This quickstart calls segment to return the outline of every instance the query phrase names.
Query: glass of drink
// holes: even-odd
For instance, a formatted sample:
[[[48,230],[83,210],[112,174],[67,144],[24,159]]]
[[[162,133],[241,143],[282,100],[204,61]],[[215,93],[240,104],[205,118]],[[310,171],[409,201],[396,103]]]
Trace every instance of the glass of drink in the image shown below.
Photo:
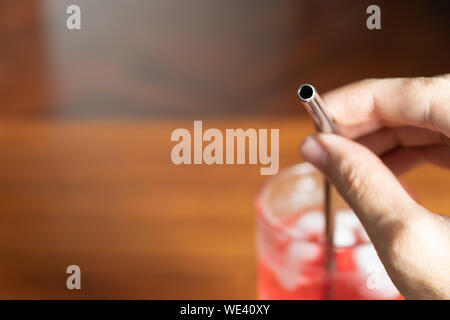
[[[325,259],[330,259],[325,240],[325,220],[323,210],[324,195],[323,190],[323,176],[309,163],[302,163],[283,170],[268,180],[256,198],[257,220],[258,271],[258,294],[260,299],[403,299],[392,283],[378,257],[376,252],[360,222],[353,212],[337,194],[333,192],[333,210],[335,210],[335,226],[334,245],[331,251],[332,269]]]

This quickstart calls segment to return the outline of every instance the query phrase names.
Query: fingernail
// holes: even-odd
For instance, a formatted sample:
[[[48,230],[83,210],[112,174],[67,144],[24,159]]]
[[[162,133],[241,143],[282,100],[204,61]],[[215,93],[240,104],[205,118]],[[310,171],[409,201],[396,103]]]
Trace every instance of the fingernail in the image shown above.
[[[309,135],[302,144],[300,148],[300,153],[305,160],[311,163],[315,166],[320,169],[323,167],[326,154],[326,152],[322,145],[317,141],[315,137]]]

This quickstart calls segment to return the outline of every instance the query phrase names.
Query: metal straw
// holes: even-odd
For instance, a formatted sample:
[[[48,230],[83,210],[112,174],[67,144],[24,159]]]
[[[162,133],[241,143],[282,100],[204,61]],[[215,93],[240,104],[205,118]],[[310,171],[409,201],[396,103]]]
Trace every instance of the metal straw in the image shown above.
[[[327,110],[324,103],[313,86],[309,84],[304,84],[299,87],[298,96],[303,103],[306,109],[313,119],[317,131],[324,133],[332,133],[337,134],[338,132],[332,118],[327,114]],[[324,179],[324,206],[326,225],[326,264],[327,270],[331,276],[334,271],[333,246],[335,214],[332,207],[331,186],[327,179]],[[331,285],[326,290],[327,298],[331,298],[333,295]]]
[[[327,110],[324,103],[313,86],[309,84],[302,84],[298,91],[298,97],[300,98],[309,114],[312,116],[317,131],[325,133],[332,133],[337,134],[338,132],[333,121],[327,113]],[[327,242],[332,245],[333,244],[334,230],[334,216],[331,205],[331,192],[329,183],[326,179],[324,184],[325,188],[324,192],[325,200],[326,233]]]

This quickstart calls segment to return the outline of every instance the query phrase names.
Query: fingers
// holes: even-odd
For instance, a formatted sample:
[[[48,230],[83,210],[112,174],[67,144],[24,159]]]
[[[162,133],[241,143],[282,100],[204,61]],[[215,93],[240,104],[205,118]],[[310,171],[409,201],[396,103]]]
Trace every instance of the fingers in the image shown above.
[[[323,172],[335,186],[360,219],[391,279],[404,297],[414,299],[448,299],[449,295],[448,286],[449,282],[448,269],[441,265],[447,266],[450,256],[442,255],[447,250],[450,239],[448,231],[450,225],[447,217],[432,214],[415,202],[406,192],[392,173],[376,155],[364,146],[340,136],[329,134],[317,134],[306,139],[300,150],[304,159],[310,162]],[[407,156],[405,152],[414,152],[415,148],[424,148],[428,158],[443,152],[437,148],[447,148],[443,146],[427,146],[425,147],[406,147],[395,156]]]
[[[362,137],[356,140],[358,143],[362,144],[378,155],[380,155],[388,151],[398,147],[406,147],[421,146],[443,144],[449,143],[450,139],[444,135],[440,133],[421,128],[407,126],[407,127],[388,128],[386,127],[368,135]]]
[[[381,158],[387,167],[396,175],[400,175],[410,170],[427,161],[433,164],[447,168],[449,167],[450,161],[448,150],[450,150],[450,139],[444,135],[440,133],[421,128],[413,127],[409,127],[387,128],[387,127],[355,140],[359,143],[365,146]]]
[[[395,149],[382,156],[381,159],[386,166],[397,176],[399,176],[409,171],[425,162],[428,162],[444,168],[450,169],[450,147],[441,145],[432,145],[434,146],[401,148]]]
[[[416,126],[440,132],[450,137],[450,82],[448,74],[439,77],[429,78],[402,78],[360,81],[332,91],[323,96],[331,115],[335,120],[342,135],[353,138],[366,134],[383,126],[398,126],[405,125]]]
[[[410,212],[414,212],[419,205],[409,196],[392,173],[375,154],[363,146],[357,143],[336,135],[326,134],[320,134],[306,138],[301,148],[301,153],[304,159],[312,163],[328,177],[346,201],[353,209],[368,232],[370,238],[374,241],[388,237],[388,233],[392,231],[390,227],[407,221],[406,217],[410,217]]]

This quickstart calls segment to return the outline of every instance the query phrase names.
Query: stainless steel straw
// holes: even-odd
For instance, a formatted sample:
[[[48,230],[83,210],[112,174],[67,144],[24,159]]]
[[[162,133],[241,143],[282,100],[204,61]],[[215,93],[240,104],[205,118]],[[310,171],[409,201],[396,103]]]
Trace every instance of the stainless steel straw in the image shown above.
[[[334,123],[328,113],[324,103],[315,89],[312,85],[308,84],[304,84],[300,86],[298,92],[298,96],[304,103],[306,109],[313,118],[317,130],[324,133],[332,133],[336,134],[338,133]]]
[[[324,103],[313,86],[309,84],[304,84],[299,87],[298,96],[303,103],[306,109],[313,119],[316,129],[320,132],[337,134],[338,132],[334,123],[328,114]],[[331,190],[329,182],[325,179],[324,186],[326,229],[326,238],[328,243],[332,245],[334,236],[334,213],[331,206]]]
[[[334,123],[328,113],[324,103],[313,86],[309,84],[304,84],[300,86],[297,94],[308,112],[313,119],[317,131],[325,133],[332,133],[337,134],[338,132]],[[326,223],[327,260],[327,268],[332,274],[334,267],[333,250],[334,228],[335,215],[332,206],[331,185],[325,178],[324,183],[324,207]],[[330,288],[327,294],[332,298],[332,289]]]

